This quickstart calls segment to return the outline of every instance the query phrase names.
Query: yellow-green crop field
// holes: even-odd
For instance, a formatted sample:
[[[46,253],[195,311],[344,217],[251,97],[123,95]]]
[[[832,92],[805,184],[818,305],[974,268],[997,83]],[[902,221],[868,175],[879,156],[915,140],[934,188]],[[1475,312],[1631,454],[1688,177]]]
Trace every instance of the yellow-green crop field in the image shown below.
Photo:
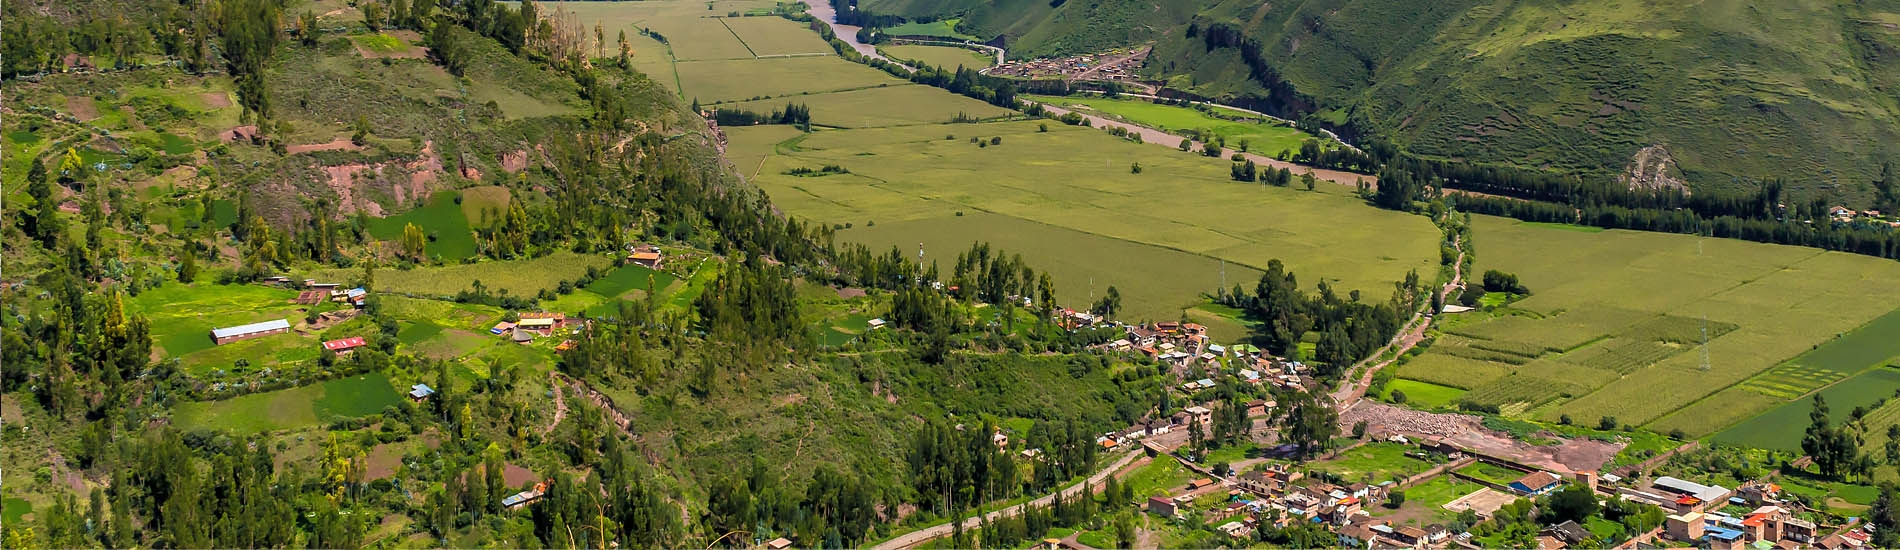
[[[1269,260],[1280,258],[1310,287],[1323,279],[1342,291],[1359,288],[1382,300],[1409,269],[1429,275],[1436,269],[1438,230],[1424,217],[1369,208],[1341,186],[1325,186],[1314,192],[1231,182],[1227,162],[1126,141],[1089,128],[1031,121],[818,131],[767,147],[745,135],[753,129],[731,130],[746,155],[766,155],[752,178],[788,214],[833,225],[852,224],[838,238],[885,249],[895,244],[909,256],[921,241],[944,268],[974,239],[1020,253],[1056,276],[1060,300],[1080,304],[1114,284],[1123,292],[1127,319],[1173,319],[1223,282],[1250,287]],[[795,177],[785,171],[836,164],[851,173],[819,177]]]
[[[696,99],[703,104],[772,98],[886,86],[907,85],[907,81],[895,78],[884,72],[834,56],[813,56],[763,59],[734,59],[699,61],[680,61],[676,66],[685,97],[690,101]]]
[[[1401,367],[1400,377],[1472,389],[1463,399],[1499,406],[1508,414],[1550,421],[1566,415],[1582,420],[1610,416],[1627,423],[1703,436],[1873,365],[1819,368],[1779,364],[1891,311],[1900,301],[1900,263],[1812,249],[1678,235],[1625,231],[1579,232],[1542,227],[1500,218],[1476,218],[1476,271],[1496,269],[1517,274],[1535,294],[1511,305],[1511,314],[1451,322],[1439,346]],[[1707,333],[1708,368],[1704,370],[1700,344]]]
[[[782,108],[789,102],[803,104],[811,109],[813,125],[859,128],[913,124],[938,124],[950,122],[959,116],[981,119],[989,119],[1011,115],[1015,112],[962,96],[949,94],[940,89],[922,85],[903,83],[890,86],[726,104],[720,107],[765,113]]]
[[[987,53],[953,46],[898,45],[879,48],[888,58],[918,61],[927,65],[940,67],[949,70],[954,70],[960,66],[975,69],[985,68],[995,64],[995,57]]]

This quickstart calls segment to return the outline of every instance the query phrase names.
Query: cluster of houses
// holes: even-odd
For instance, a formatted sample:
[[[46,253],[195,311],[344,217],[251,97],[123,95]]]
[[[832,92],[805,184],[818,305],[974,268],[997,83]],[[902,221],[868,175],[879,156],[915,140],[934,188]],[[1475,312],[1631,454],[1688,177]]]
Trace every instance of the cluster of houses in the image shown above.
[[[302,290],[292,302],[308,306],[327,300],[346,304],[359,308],[363,306],[368,293],[364,288],[342,289],[336,283],[320,283],[311,278],[302,282]],[[229,327],[213,328],[210,335],[215,345],[219,345],[271,335],[288,333],[292,327],[288,319],[276,319]],[[266,284],[291,285],[291,279],[282,275],[265,279]],[[348,348],[339,349],[332,346],[333,342],[324,342],[324,348],[346,353]],[[356,344],[350,348],[362,345],[359,337]]]
[[[1287,390],[1304,391],[1315,381],[1310,378],[1310,368],[1302,362],[1275,357],[1255,346],[1243,344],[1228,346],[1212,343],[1205,326],[1194,323],[1163,322],[1145,325],[1124,325],[1126,336],[1103,345],[1106,350],[1137,354],[1167,365],[1177,374],[1185,374],[1193,365],[1216,371],[1229,370],[1242,381],[1251,384],[1264,384]],[[1211,378],[1202,378],[1184,383],[1181,389],[1190,393],[1214,387],[1217,383]]]
[[[1284,528],[1298,522],[1320,523],[1334,527],[1343,540],[1375,525],[1365,521],[1367,508],[1383,503],[1393,488],[1393,482],[1337,484],[1307,478],[1300,472],[1275,463],[1264,470],[1247,473],[1222,483],[1207,478],[1192,482],[1176,495],[1151,497],[1145,502],[1145,511],[1166,518],[1179,517],[1183,508],[1197,501],[1219,499],[1211,506],[1204,506],[1204,521],[1230,536],[1243,537],[1268,526]],[[1444,526],[1431,526],[1421,532],[1445,533]],[[1359,543],[1341,545],[1362,547],[1373,537],[1358,538]]]
[[[552,312],[522,312],[515,322],[502,321],[490,329],[491,334],[507,336],[511,341],[521,344],[532,342],[536,337],[551,337],[558,331],[566,329],[570,326],[570,321],[564,313]],[[567,346],[569,342],[562,342],[563,347]]]
[[[1857,211],[1844,206],[1833,206],[1828,209],[1829,218],[1838,223],[1852,223],[1858,220],[1863,220],[1871,223],[1887,225],[1894,228],[1900,228],[1900,220],[1886,219],[1881,211],[1873,210]]]
[[[1136,71],[1147,57],[1147,51],[1142,51],[1121,59],[1095,55],[1082,55],[1058,58],[1043,58],[1021,61],[1011,61],[985,69],[981,72],[988,75],[1033,79],[1059,77],[1071,79],[1089,72],[1087,80],[1122,81],[1138,81]]]

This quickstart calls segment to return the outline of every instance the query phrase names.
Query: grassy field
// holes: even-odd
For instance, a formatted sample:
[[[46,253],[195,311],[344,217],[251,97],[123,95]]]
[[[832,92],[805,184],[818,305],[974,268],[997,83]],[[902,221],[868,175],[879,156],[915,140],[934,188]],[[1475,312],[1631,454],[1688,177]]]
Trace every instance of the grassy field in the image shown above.
[[[1524,476],[1523,472],[1485,462],[1477,462],[1456,470],[1457,473],[1493,483],[1506,486]]]
[[[909,256],[920,241],[941,267],[977,239],[1035,260],[1031,264],[1055,274],[1060,300],[1079,304],[1113,284],[1123,291],[1127,319],[1174,319],[1223,282],[1250,285],[1270,259],[1281,259],[1309,286],[1325,280],[1341,291],[1360,288],[1382,299],[1410,268],[1429,274],[1436,268],[1438,232],[1422,217],[1367,208],[1345,188],[1325,185],[1318,193],[1230,182],[1228,162],[1124,141],[1092,129],[1034,122],[1008,122],[822,131],[777,145],[753,178],[787,214],[836,225],[851,224],[838,238],[884,250],[894,245]],[[783,171],[836,163],[852,173],[824,177],[788,177]],[[1001,139],[997,146],[978,147],[969,137]],[[753,143],[744,149],[751,155],[764,147]],[[1132,162],[1140,162],[1144,172],[1131,174]]]
[[[1712,442],[1780,450],[1799,450],[1801,439],[1810,422],[1809,415],[1812,411],[1813,397],[1808,397],[1789,402],[1733,426],[1711,437]],[[1846,423],[1853,408],[1863,406],[1873,406],[1879,401],[1900,395],[1900,368],[1876,368],[1846,379],[1815,394],[1825,399],[1830,409],[1831,417],[1836,423]],[[1882,439],[1885,435],[1883,426],[1876,426]]]
[[[1854,371],[1854,367],[1818,375],[1785,370],[1795,387],[1776,395],[1726,397],[1745,388],[1730,388],[1794,356],[1891,311],[1900,295],[1900,265],[1875,259],[1800,248],[1632,231],[1579,232],[1529,225],[1497,218],[1477,217],[1478,270],[1497,269],[1517,274],[1534,294],[1511,305],[1513,315],[1478,315],[1448,324],[1449,337],[1398,371],[1405,378],[1471,389],[1466,398],[1502,406],[1507,414],[1555,422],[1562,414],[1589,420],[1605,416],[1664,432],[1679,428],[1694,436],[1707,435]],[[1702,369],[1701,333],[1707,318],[1709,369]],[[1717,398],[1702,399],[1730,387]]]
[[[499,186],[477,186],[461,190],[461,210],[469,226],[478,227],[497,219],[505,214],[512,198],[507,188]]]
[[[1166,496],[1172,491],[1179,489],[1195,478],[1195,474],[1184,467],[1173,456],[1156,456],[1152,462],[1137,469],[1128,475],[1122,482],[1130,487],[1138,500],[1153,496]]]
[[[184,427],[200,427],[244,433],[253,433],[304,427],[381,412],[387,407],[399,403],[402,397],[385,374],[372,373],[348,378],[335,379],[295,388],[242,396],[220,401],[183,403],[174,408],[174,421]]]
[[[655,291],[665,289],[677,279],[673,275],[630,263],[617,268],[585,287],[585,291],[609,298],[619,297],[631,290],[647,291],[650,284]]]
[[[802,24],[776,16],[764,17],[728,17],[717,19],[745,44],[754,55],[763,57],[789,55],[835,55],[831,47],[817,34]]]
[[[885,33],[894,36],[931,36],[955,39],[978,40],[983,39],[960,33],[955,30],[959,20],[954,18],[949,18],[926,23],[908,23],[884,29]]]
[[[1345,451],[1335,458],[1307,464],[1312,470],[1329,472],[1348,480],[1374,483],[1421,473],[1431,468],[1432,463],[1404,455],[1407,451],[1415,448],[1406,445],[1388,442],[1375,442]]]
[[[766,59],[729,59],[698,61],[680,61],[676,66],[684,97],[706,104],[829,92],[873,87],[883,85],[902,85],[908,83],[881,71],[833,56],[816,56]]]
[[[894,84],[890,86],[726,104],[720,106],[763,113],[783,108],[788,102],[803,104],[810,108],[813,125],[855,128],[923,124],[940,124],[950,122],[960,115],[981,119],[989,119],[1015,114],[1008,110],[966,97],[946,94],[937,88],[913,84]]]
[[[425,267],[406,270],[385,269],[376,271],[374,290],[428,296],[450,296],[469,288],[473,281],[481,281],[491,293],[505,292],[518,296],[531,296],[543,289],[557,288],[559,281],[573,281],[585,274],[588,266],[605,267],[611,264],[611,260],[603,256],[583,255],[561,250],[544,257],[524,260],[492,261],[436,267]],[[327,280],[340,280],[358,274],[361,270],[341,269],[321,269],[308,272],[304,276]]]
[[[674,58],[679,61],[721,60],[730,59],[753,59],[755,54],[721,19],[709,18],[664,17],[651,20],[646,26],[664,35],[672,49]]]
[[[1179,134],[1196,130],[1205,130],[1225,138],[1228,146],[1237,150],[1242,139],[1250,141],[1248,151],[1275,157],[1282,151],[1297,152],[1304,141],[1311,139],[1325,140],[1291,127],[1256,118],[1238,121],[1217,117],[1191,107],[1157,104],[1143,99],[1112,99],[1098,96],[1078,95],[1061,97],[1045,96],[1028,96],[1029,99],[1061,107],[1082,109]],[[1238,112],[1222,110],[1218,111],[1233,116],[1249,116]]]
[[[947,70],[954,70],[960,67],[979,69],[995,65],[995,56],[986,52],[951,46],[901,45],[879,47],[886,56],[896,59],[917,61],[929,66],[941,67]]]
[[[429,238],[424,247],[425,254],[432,257],[439,257],[450,262],[476,255],[476,245],[469,220],[465,213],[466,203],[458,205],[455,198],[461,196],[459,191],[440,191],[430,196],[426,205],[396,215],[377,219],[369,226],[370,233],[379,239],[395,241],[400,239],[406,226],[412,223],[423,229]]]
[[[1406,397],[1406,404],[1414,408],[1429,409],[1449,406],[1454,403],[1465,394],[1466,390],[1453,387],[1411,380],[1397,379],[1388,383],[1386,387],[1388,398],[1395,392],[1402,392]]]
[[[1441,507],[1484,486],[1448,475],[1442,475],[1415,486],[1402,490],[1406,496],[1404,504],[1398,510],[1380,506],[1369,510],[1374,517],[1387,519],[1396,523],[1418,525],[1447,522],[1456,518],[1457,514]]]
[[[210,337],[210,329],[275,319],[302,318],[297,306],[287,303],[297,294],[291,291],[260,285],[218,285],[200,282],[193,285],[171,284],[143,291],[136,297],[126,299],[125,306],[128,312],[144,314],[151,321],[153,342],[168,357],[185,357],[217,347]],[[274,336],[242,343],[247,344],[279,338]],[[282,336],[283,339],[296,339],[296,336]]]

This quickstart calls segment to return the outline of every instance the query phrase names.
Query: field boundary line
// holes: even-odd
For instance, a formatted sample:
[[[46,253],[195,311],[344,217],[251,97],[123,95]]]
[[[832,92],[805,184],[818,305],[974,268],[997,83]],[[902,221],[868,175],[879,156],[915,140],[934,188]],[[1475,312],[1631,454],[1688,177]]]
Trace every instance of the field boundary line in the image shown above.
[[[821,91],[796,93],[756,99],[724,100],[712,102],[702,102],[701,106],[713,106],[760,101],[816,96],[881,88],[897,88],[907,86],[922,86],[919,84],[907,81],[900,84],[883,83],[879,84]],[[732,60],[743,60],[743,58],[736,58]],[[821,56],[808,56],[812,58]],[[935,124],[945,124],[943,123],[931,123]]]
[[[754,59],[759,59],[759,56],[742,37],[741,37],[725,22],[723,17],[714,17],[726,30],[748,50],[748,53],[752,55]]]

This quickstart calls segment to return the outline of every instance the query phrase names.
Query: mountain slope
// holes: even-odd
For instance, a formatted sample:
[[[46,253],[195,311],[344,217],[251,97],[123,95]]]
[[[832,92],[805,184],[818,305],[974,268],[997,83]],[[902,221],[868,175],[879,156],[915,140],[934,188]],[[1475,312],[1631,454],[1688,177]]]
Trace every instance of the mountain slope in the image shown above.
[[[1719,0],[1613,1],[1528,0],[1416,2],[1361,0],[1138,2],[1049,2],[966,2],[964,32],[1009,35],[1012,57],[1085,51],[1111,36],[1157,43],[1146,74],[1200,95],[1235,98],[1267,96],[1234,46],[1210,45],[1204,28],[1229,25],[1261,46],[1263,59],[1336,124],[1352,121],[1418,154],[1610,177],[1624,169],[1639,150],[1657,144],[1673,155],[1688,182],[1697,189],[1744,187],[1769,177],[1788,178],[1789,190],[1808,195],[1863,197],[1882,160],[1896,157],[1900,121],[1900,2],[1885,0],[1859,2]],[[947,1],[866,0],[864,9],[915,8],[927,3],[939,16],[948,14]],[[1164,5],[1154,16],[1130,17],[1139,5]],[[1178,14],[1193,11],[1193,22],[1164,27]]]

